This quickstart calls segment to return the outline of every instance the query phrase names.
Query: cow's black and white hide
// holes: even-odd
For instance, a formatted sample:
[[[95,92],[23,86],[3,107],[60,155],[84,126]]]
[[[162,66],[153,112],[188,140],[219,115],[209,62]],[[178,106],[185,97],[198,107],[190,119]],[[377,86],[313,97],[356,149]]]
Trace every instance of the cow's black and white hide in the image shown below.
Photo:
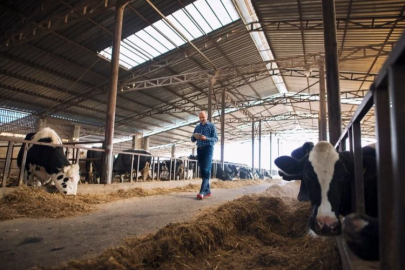
[[[142,150],[126,150],[123,152],[134,153],[139,155],[134,155],[133,164],[133,171],[135,174],[136,180],[140,175],[145,182],[149,176],[149,166],[151,163],[152,158],[150,153],[146,151]],[[113,166],[113,172],[114,176],[119,175],[122,183],[124,181],[124,176],[131,173],[131,158],[132,158],[130,154],[124,154],[120,153],[114,161]],[[139,160],[139,174],[138,171],[138,158]],[[147,170],[142,170],[147,166],[148,168]],[[141,172],[147,172],[148,172],[141,175]]]
[[[89,149],[87,152],[86,159],[91,159],[86,161],[86,182],[94,184],[96,184],[100,183],[101,172],[101,168],[103,152],[98,151],[94,151]]]
[[[279,174],[282,178],[282,179],[287,181],[296,180],[301,180],[300,189],[297,198],[300,201],[309,201],[309,197],[308,192],[306,185],[304,181],[302,181],[301,175],[290,175],[286,174],[283,170],[279,170]],[[310,151],[313,149],[314,145],[312,142],[305,142],[302,146],[292,151],[291,156],[293,158],[299,160],[301,160],[308,157]],[[278,164],[280,160],[283,160],[283,156],[275,160],[275,164],[280,168],[279,164]]]
[[[30,145],[27,151],[27,155],[25,167],[27,182],[33,182],[35,175],[36,179],[36,185],[39,186],[52,181],[60,192],[69,195],[76,195],[78,183],[80,179],[78,164],[70,164],[63,152],[63,147],[56,147],[40,145]],[[33,142],[42,142],[63,145],[61,140],[54,130],[45,127],[44,129],[35,134],[27,134],[26,140],[30,140]],[[26,144],[23,144],[18,155],[17,163],[20,168],[22,164],[23,150]]]
[[[254,179],[254,177],[251,169],[247,167],[240,167],[239,170],[239,175],[240,179]]]
[[[340,216],[348,216],[352,211],[352,183],[354,180],[354,164],[350,152],[346,151],[342,152],[337,152],[331,144],[327,142],[318,142],[307,156],[301,159],[285,156],[278,158],[277,165],[287,176],[293,179],[301,179],[306,185],[311,203],[312,207],[312,212],[309,223],[310,228],[318,235],[331,236],[341,235],[342,231],[342,224],[340,220]],[[365,204],[366,215],[376,218],[378,213],[376,170],[375,149],[366,146],[363,150],[363,160]],[[364,227],[359,227],[357,221],[349,216],[349,220],[345,224],[351,235],[351,239],[358,239],[353,237],[354,233],[361,238],[368,235],[362,233],[366,231],[378,231],[378,228],[370,228],[374,223],[366,222],[362,223]],[[377,259],[371,255],[364,256],[364,254],[356,253],[359,250],[366,250],[368,247],[361,247],[368,242],[365,240],[353,242],[348,241],[348,245],[356,255],[366,259]],[[352,227],[358,230],[350,230],[351,219],[355,223]]]
[[[180,162],[176,166],[176,172],[179,179],[193,179],[193,174],[195,163],[195,162],[188,160],[190,159],[186,156],[181,156],[183,157],[179,157]]]

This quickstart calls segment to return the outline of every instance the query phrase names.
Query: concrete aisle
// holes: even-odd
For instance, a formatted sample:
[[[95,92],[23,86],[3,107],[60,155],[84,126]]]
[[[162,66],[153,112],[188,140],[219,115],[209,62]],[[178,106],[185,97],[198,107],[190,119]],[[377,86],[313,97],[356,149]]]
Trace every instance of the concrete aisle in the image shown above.
[[[88,214],[69,218],[57,219],[29,219],[25,218],[0,222],[0,269],[25,269],[37,266],[56,266],[65,261],[72,259],[85,259],[99,254],[107,248],[122,245],[126,237],[135,235],[139,236],[155,232],[169,223],[189,221],[207,209],[238,198],[246,194],[261,193],[271,186],[270,182],[263,184],[232,189],[213,189],[213,196],[200,201],[196,199],[196,193],[175,193],[164,195],[127,199],[108,204],[100,205],[99,210]]]

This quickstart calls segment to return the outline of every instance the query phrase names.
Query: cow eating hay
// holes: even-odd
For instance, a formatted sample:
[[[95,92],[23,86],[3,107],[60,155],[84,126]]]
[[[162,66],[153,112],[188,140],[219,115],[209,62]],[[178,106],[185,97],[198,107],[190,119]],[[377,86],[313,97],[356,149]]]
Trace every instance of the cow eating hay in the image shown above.
[[[58,190],[62,193],[69,195],[76,195],[78,183],[80,179],[78,164],[70,164],[63,152],[63,148],[51,146],[33,144],[28,147],[25,168],[27,178],[27,182],[33,183],[34,177],[37,177],[35,185],[40,186],[49,182],[53,182]],[[45,128],[44,129],[35,134],[31,133],[26,136],[26,140],[30,140],[33,142],[40,142],[57,144],[62,145],[62,141],[53,129]],[[20,168],[22,163],[23,150],[26,144],[23,144],[18,154],[17,163]]]

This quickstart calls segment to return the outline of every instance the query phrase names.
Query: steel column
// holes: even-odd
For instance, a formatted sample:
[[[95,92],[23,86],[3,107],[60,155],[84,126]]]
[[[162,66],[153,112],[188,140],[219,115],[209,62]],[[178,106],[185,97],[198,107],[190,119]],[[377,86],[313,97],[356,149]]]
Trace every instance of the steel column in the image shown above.
[[[6,182],[8,178],[9,175],[12,158],[13,151],[14,147],[14,143],[13,141],[9,141],[7,150],[5,163],[4,167],[2,183],[1,182],[1,187],[6,187]]]
[[[111,184],[112,177],[113,149],[114,126],[115,122],[115,117],[117,94],[117,90],[119,67],[119,59],[120,47],[122,32],[122,27],[125,5],[126,7],[127,2],[118,1],[116,5],[115,12],[115,24],[112,51],[110,88],[108,99],[109,101],[107,111],[106,123],[105,132],[105,144],[104,142],[105,153],[103,156],[103,167],[101,179],[101,183]]]
[[[252,123],[252,138],[251,136],[252,140],[252,172],[254,169],[254,152],[255,154],[254,147],[254,141],[255,137],[254,130],[255,122],[253,118]]]
[[[335,4],[335,0],[322,0],[324,32],[325,61],[326,69],[326,78],[328,101],[329,140],[333,146],[339,140],[341,133],[341,112],[340,101],[339,72],[337,48],[336,25]]]
[[[221,166],[223,170],[224,168],[224,152],[225,134],[225,88],[222,89],[221,106]]]
[[[272,164],[273,166],[272,157],[272,150],[273,152],[272,145],[272,134],[270,131],[270,138],[269,136],[270,142],[270,176],[272,172]]]
[[[259,161],[259,170],[261,173],[261,120],[259,120],[259,147],[258,151],[259,155],[258,159]]]
[[[320,58],[318,62],[319,64],[319,120],[320,118],[319,127],[319,135],[320,133],[319,140],[322,141],[327,141],[327,124],[326,109],[325,88],[325,83],[324,62],[324,58]]]
[[[208,121],[211,122],[212,122],[212,106],[213,88],[214,80],[213,76],[209,76],[208,79],[209,90],[208,97]]]
[[[360,122],[354,122],[352,126],[353,153],[354,168],[355,184],[356,211],[358,213],[365,214],[364,191],[363,167],[363,159],[361,143],[361,129]]]
[[[394,184],[394,222],[396,230],[394,230],[394,239],[398,239],[394,248],[394,260],[397,264],[397,269],[405,269],[405,229],[405,200],[405,143],[403,139],[405,136],[405,123],[404,119],[405,113],[405,96],[404,92],[405,78],[405,66],[399,66],[395,65],[389,67],[389,72],[388,76],[389,80],[389,99],[391,103],[390,111],[391,121],[391,144],[392,166],[392,172]]]
[[[175,144],[173,144],[171,150],[171,158],[175,158],[175,152],[176,148]]]
[[[372,89],[375,107],[376,131],[376,136],[377,140],[376,145],[376,150],[378,189],[378,203],[379,209],[378,213],[379,219],[379,230],[380,266],[381,270],[397,269],[397,263],[393,257],[398,253],[395,249],[395,242],[394,233],[395,229],[394,222],[394,195],[394,188],[392,174],[391,143],[390,118],[390,106],[389,102],[388,89]]]

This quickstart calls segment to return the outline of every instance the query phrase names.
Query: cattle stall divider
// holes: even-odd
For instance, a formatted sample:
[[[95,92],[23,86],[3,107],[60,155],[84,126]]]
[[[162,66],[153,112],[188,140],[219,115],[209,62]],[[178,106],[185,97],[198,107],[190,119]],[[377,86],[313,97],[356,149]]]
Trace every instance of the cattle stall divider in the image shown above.
[[[352,188],[355,200],[354,199],[353,211],[364,213],[364,188],[361,139],[361,121],[374,105],[376,124],[375,128],[376,136],[377,184],[378,194],[379,246],[380,259],[379,264],[382,270],[394,270],[405,269],[405,221],[405,112],[405,34],[403,34],[388,57],[366,95],[338,140],[335,147],[340,150],[345,150],[345,140],[349,138],[350,149],[355,165],[355,182]],[[344,266],[350,266],[350,262],[342,246],[342,241],[339,236],[338,243]]]

